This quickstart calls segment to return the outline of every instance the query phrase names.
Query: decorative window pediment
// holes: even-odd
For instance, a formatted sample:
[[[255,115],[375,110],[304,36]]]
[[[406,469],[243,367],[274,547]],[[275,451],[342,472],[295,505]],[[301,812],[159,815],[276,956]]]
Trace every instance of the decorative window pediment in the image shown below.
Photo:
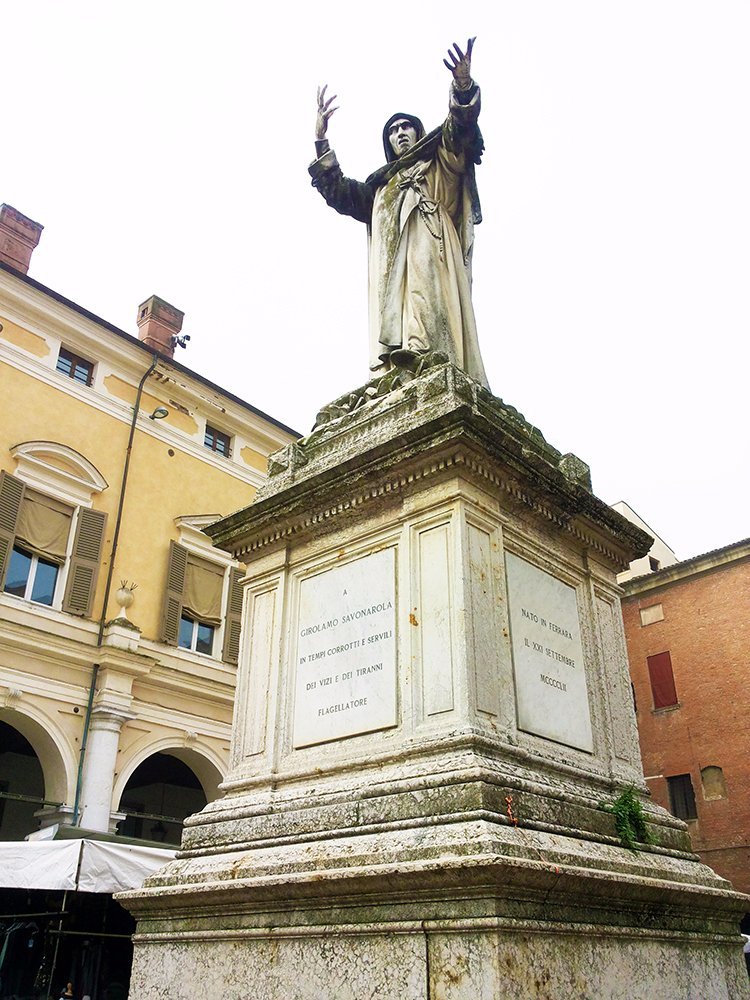
[[[230,553],[215,547],[208,535],[204,533],[203,529],[219,519],[220,514],[203,514],[201,515],[186,515],[175,518],[175,524],[179,533],[179,543],[197,556],[201,556],[208,561],[221,565],[225,568],[236,565]]]
[[[28,441],[12,447],[11,453],[18,464],[14,474],[29,486],[77,506],[91,507],[94,495],[108,488],[108,483],[94,465],[80,453],[65,445],[51,441]]]

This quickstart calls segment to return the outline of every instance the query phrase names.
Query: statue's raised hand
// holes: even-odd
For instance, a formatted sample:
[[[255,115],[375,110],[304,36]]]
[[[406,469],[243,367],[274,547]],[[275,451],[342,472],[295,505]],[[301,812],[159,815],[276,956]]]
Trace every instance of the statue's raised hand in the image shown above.
[[[472,84],[471,71],[471,56],[475,38],[468,38],[465,55],[456,43],[453,44],[453,51],[448,50],[448,59],[443,60],[446,67],[452,72],[456,85],[459,90],[466,90],[470,88]]]
[[[322,88],[318,86],[317,95],[317,115],[315,136],[316,140],[321,140],[326,137],[328,122],[330,118],[337,108],[331,106],[337,95],[333,95],[326,100],[327,83]]]

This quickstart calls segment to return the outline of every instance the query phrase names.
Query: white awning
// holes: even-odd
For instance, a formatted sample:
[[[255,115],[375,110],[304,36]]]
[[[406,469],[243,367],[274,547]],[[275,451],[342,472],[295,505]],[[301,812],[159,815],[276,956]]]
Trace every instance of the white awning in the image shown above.
[[[176,851],[135,845],[85,839],[49,841],[0,842],[0,887],[35,889],[77,889],[81,891],[111,893],[140,887],[147,877],[173,859]]]

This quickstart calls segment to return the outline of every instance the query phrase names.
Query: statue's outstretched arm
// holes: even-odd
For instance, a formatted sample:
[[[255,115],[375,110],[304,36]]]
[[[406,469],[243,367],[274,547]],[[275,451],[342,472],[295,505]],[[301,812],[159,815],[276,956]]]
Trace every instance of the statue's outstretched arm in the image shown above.
[[[316,158],[309,168],[313,184],[328,204],[341,214],[347,215],[368,224],[372,215],[373,192],[364,184],[343,175],[334,152],[329,146],[327,135],[328,122],[338,107],[331,107],[337,95],[326,98],[327,85],[318,88],[317,99],[317,115],[315,136]]]
[[[318,86],[317,95],[317,116],[315,134],[316,142],[322,141],[326,138],[328,125],[329,120],[338,107],[330,107],[338,95],[333,95],[326,100],[327,83],[322,88]]]
[[[452,72],[457,91],[469,91],[473,86],[471,74],[471,58],[473,47],[476,37],[468,38],[465,55],[456,43],[453,44],[453,51],[448,50],[448,58],[443,60],[446,67]]]
[[[448,50],[448,58],[442,60],[453,76],[449,101],[449,116],[443,127],[443,142],[446,148],[455,153],[465,152],[475,164],[480,162],[483,149],[483,141],[477,125],[481,104],[481,96],[479,88],[471,76],[471,59],[475,38],[468,38],[465,54],[455,42],[452,50]]]

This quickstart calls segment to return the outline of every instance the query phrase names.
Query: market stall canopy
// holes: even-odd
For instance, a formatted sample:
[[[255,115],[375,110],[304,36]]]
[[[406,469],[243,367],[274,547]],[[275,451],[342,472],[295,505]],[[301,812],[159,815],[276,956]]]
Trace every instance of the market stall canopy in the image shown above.
[[[139,887],[148,876],[172,860],[176,852],[172,850],[86,839],[47,841],[0,842],[0,887],[9,888],[75,890],[90,892],[111,893]]]

